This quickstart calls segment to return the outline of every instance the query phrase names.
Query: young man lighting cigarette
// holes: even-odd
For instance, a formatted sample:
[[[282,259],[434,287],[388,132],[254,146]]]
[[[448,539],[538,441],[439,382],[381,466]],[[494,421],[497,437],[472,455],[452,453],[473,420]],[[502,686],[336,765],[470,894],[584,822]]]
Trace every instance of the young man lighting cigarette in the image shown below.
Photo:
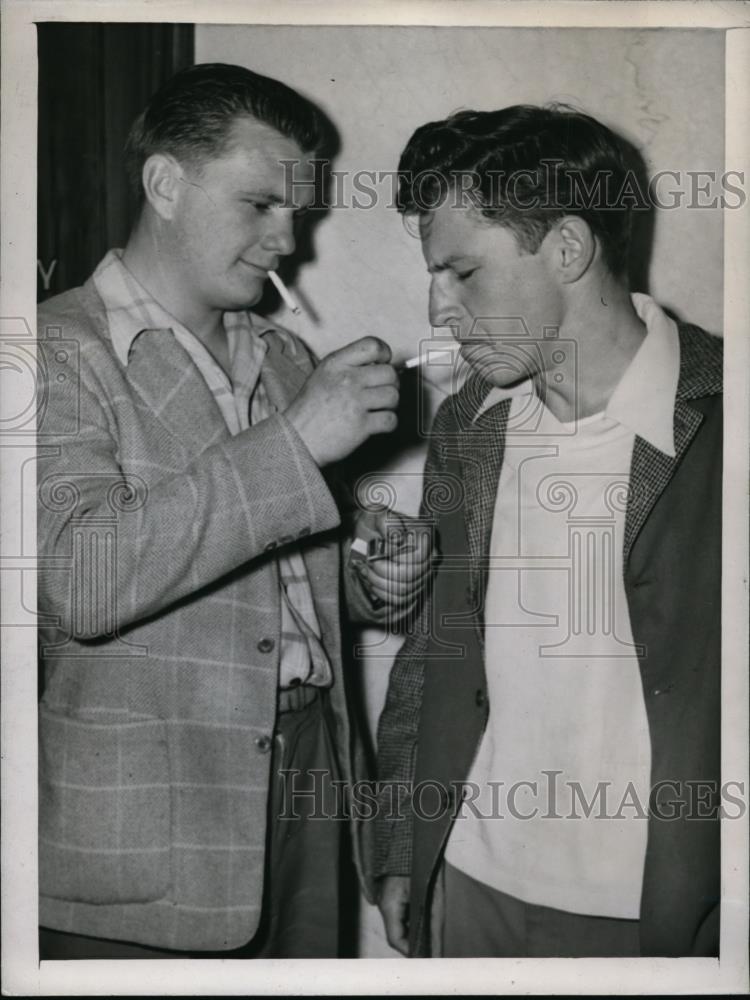
[[[322,777],[327,804],[334,780],[355,781],[363,758],[346,708],[339,604],[360,620],[391,621],[411,608],[430,558],[426,533],[406,559],[389,555],[358,570],[341,564],[341,516],[324,471],[374,435],[395,429],[398,382],[387,344],[366,336],[327,356],[317,367],[300,339],[251,311],[282,258],[295,251],[295,214],[282,161],[294,159],[307,179],[328,129],[321,111],[285,85],[236,66],[206,63],[180,73],[154,96],[131,130],[128,160],[142,203],[127,246],[108,253],[86,284],[43,303],[38,325],[41,348],[56,355],[57,380],[49,380],[38,475],[41,639],[45,684],[40,710],[40,952],[42,959],[210,956],[241,958],[337,957],[339,949],[341,847],[346,827],[333,807],[312,818],[308,799],[283,823],[284,771],[306,788],[313,773]],[[386,512],[361,514],[354,529],[385,534]],[[79,355],[60,360],[59,334],[78,343]]]

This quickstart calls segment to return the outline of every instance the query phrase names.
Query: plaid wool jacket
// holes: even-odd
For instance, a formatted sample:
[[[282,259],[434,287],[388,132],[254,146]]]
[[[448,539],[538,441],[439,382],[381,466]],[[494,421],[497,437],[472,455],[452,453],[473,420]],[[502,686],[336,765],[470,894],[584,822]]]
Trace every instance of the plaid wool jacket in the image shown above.
[[[39,865],[41,924],[54,929],[175,949],[232,949],[252,939],[260,917],[266,835],[266,809],[279,670],[280,606],[276,548],[300,542],[334,676],[331,698],[342,777],[351,781],[362,761],[350,728],[341,667],[339,510],[320,470],[283,411],[233,438],[203,378],[170,331],[147,330],[135,340],[126,369],[113,352],[102,302],[91,280],[41,306],[38,331],[47,394],[38,437],[38,525],[40,641],[45,683],[39,711],[40,764]],[[291,358],[287,339],[271,331],[261,378],[270,401],[284,411],[313,365],[303,346]]]
[[[424,474],[421,516],[435,523],[441,562],[420,618],[402,646],[391,673],[386,703],[378,725],[378,777],[382,793],[374,829],[374,874],[411,876],[410,932],[412,954],[429,953],[429,912],[432,889],[456,807],[456,790],[466,778],[489,714],[484,668],[482,615],[493,516],[511,400],[503,400],[476,417],[491,386],[475,375],[440,405],[432,428]],[[694,326],[680,324],[680,370],[674,413],[675,457],[670,457],[636,436],[625,509],[624,574],[634,640],[644,651],[640,664],[652,745],[652,787],[665,780],[719,782],[722,393],[723,342]],[[650,819],[641,913],[641,953],[655,955],[710,954],[718,937],[719,859],[717,804],[714,794],[707,822],[656,822]],[[417,817],[407,792],[396,809],[397,790],[421,787],[426,791]]]

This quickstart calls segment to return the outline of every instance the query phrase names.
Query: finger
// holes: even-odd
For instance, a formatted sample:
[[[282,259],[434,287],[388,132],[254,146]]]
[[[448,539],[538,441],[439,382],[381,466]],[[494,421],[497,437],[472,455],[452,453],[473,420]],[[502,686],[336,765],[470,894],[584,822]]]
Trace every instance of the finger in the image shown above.
[[[371,580],[367,580],[364,584],[369,594],[379,598],[387,603],[402,602],[415,599],[421,591],[421,585],[415,582],[407,583],[399,583]]]
[[[403,585],[386,584],[382,582],[368,582],[363,585],[369,596],[390,605],[402,605],[406,602],[416,601],[423,592],[423,585],[419,582]]]
[[[431,533],[430,529],[422,527],[416,530],[407,524],[392,526],[393,516],[391,513],[391,526],[387,529],[386,536],[389,545],[388,558],[402,561],[412,559],[418,561],[422,561],[427,558],[431,550]]]
[[[376,588],[371,579],[368,575],[365,567],[358,564],[356,572],[360,585],[371,602],[379,600],[382,602],[386,601],[388,597],[387,590],[383,584],[379,583]]]
[[[389,535],[386,551],[382,559],[372,561],[372,565],[385,562],[389,562],[399,567],[412,567],[415,572],[421,572],[424,567],[431,562],[434,552],[429,531],[416,532],[409,530],[402,534]]]
[[[363,578],[364,585],[383,599],[401,599],[418,595],[424,589],[429,575],[425,573],[418,576],[406,578],[380,577],[373,574]]]
[[[394,409],[398,406],[399,400],[399,392],[397,387],[388,385],[384,385],[376,388],[366,388],[361,391],[360,397],[367,409],[372,411],[390,409]]]
[[[366,526],[366,530],[377,535],[382,539],[386,539],[388,530],[393,524],[393,512],[386,504],[375,507],[361,507],[359,515],[361,519],[361,523]]]
[[[403,908],[395,911],[385,910],[383,914],[386,936],[389,944],[403,955],[407,955],[408,951],[408,937],[405,930],[404,913]]]
[[[385,433],[389,433],[395,430],[398,425],[398,418],[393,410],[377,410],[369,412],[366,424],[369,434]]]
[[[399,583],[388,581],[372,579],[365,580],[365,585],[369,591],[384,599],[392,600],[395,599],[402,599],[413,595],[419,590],[419,586],[413,582]]]
[[[396,584],[406,584],[421,579],[427,572],[429,565],[428,560],[405,559],[401,561],[396,561],[392,559],[378,559],[367,564],[368,577],[376,582],[392,582]]]
[[[392,537],[394,541],[405,536],[408,525],[408,517],[399,511],[392,509],[386,512],[387,516],[383,526],[386,537]]]
[[[340,366],[346,365],[353,366],[376,364],[388,364],[392,356],[391,350],[387,343],[378,338],[370,336],[359,339],[349,344],[327,356],[326,360]]]
[[[418,575],[426,571],[433,559],[435,551],[430,542],[429,532],[426,537],[415,537],[413,533],[407,532],[405,536],[395,537],[389,534],[386,539],[386,549],[382,555],[371,559],[367,562],[367,566],[373,569],[377,574],[382,576],[393,575],[397,578]]]
[[[399,386],[399,379],[398,374],[391,364],[377,363],[364,365],[357,369],[356,376],[360,385],[364,388],[368,388],[380,386]]]
[[[390,931],[386,927],[386,935],[389,945],[405,957],[408,957],[408,939],[406,935],[402,933],[397,936],[397,932]]]
[[[432,531],[429,529],[424,529],[415,531],[415,535],[417,547],[417,551],[423,559],[431,556],[433,549],[433,544]]]

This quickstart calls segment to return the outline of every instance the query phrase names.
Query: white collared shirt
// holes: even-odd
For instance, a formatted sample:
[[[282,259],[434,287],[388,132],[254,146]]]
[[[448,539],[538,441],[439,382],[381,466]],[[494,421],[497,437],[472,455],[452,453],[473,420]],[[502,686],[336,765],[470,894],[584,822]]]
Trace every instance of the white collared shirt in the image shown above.
[[[671,457],[675,456],[673,423],[674,415],[674,404],[679,376],[679,336],[676,325],[650,296],[643,293],[631,293],[631,299],[638,316],[653,336],[646,336],[605,407],[604,415],[618,421]],[[531,396],[536,392],[530,378],[509,388],[493,387],[485,398],[474,417],[474,421],[500,401],[517,396]]]
[[[531,382],[489,393],[481,412],[511,394],[508,430],[493,523],[485,611],[485,661],[490,707],[489,720],[469,776],[471,803],[452,827],[445,859],[475,879],[528,902],[576,913],[638,919],[646,847],[651,748],[637,653],[634,645],[623,579],[623,535],[632,450],[636,434],[668,454],[674,455],[673,415],[679,368],[679,341],[676,325],[648,296],[633,295],[634,305],[648,332],[603,411],[573,423],[560,423],[536,396]]]

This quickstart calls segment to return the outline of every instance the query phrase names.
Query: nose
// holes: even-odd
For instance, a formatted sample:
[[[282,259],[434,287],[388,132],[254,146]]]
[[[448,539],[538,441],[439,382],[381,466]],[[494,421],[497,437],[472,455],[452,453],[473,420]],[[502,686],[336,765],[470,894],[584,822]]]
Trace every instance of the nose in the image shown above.
[[[268,250],[276,254],[284,256],[292,254],[297,246],[294,234],[294,218],[291,212],[280,210],[274,213],[270,213],[274,216],[270,221],[262,241],[264,249]]]
[[[431,326],[457,326],[460,318],[460,309],[442,274],[434,274],[431,280],[429,296],[429,319]]]

